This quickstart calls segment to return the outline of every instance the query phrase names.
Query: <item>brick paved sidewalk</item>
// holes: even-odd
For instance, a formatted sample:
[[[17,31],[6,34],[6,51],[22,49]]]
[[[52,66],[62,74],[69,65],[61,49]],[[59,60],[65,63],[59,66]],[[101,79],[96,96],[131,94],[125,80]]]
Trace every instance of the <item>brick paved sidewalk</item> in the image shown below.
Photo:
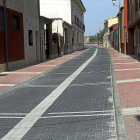
[[[140,140],[140,61],[139,63],[140,59],[138,57],[134,57],[118,53],[117,51],[112,48],[110,48],[108,49],[112,57],[112,59],[114,67],[115,74],[118,90],[120,100],[122,111],[125,127],[127,138],[129,140]]]
[[[65,55],[62,57],[57,58],[52,60],[40,63],[35,65],[29,66],[25,68],[22,68],[20,69],[7,72],[4,72],[0,73],[0,91],[2,91],[9,88],[21,83],[22,83],[36,76],[53,68],[73,58],[81,54],[87,50],[81,50],[83,51],[79,51],[69,54],[70,55]]]

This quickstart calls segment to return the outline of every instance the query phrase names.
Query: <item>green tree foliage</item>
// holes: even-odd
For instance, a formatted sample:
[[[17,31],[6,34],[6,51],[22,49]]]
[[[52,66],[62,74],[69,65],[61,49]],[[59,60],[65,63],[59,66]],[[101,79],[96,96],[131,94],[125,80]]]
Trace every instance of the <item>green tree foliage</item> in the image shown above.
[[[94,42],[98,40],[98,38],[96,37],[90,37],[89,42]]]
[[[99,40],[102,41],[103,41],[103,37],[105,32],[103,28],[102,30],[99,30]]]

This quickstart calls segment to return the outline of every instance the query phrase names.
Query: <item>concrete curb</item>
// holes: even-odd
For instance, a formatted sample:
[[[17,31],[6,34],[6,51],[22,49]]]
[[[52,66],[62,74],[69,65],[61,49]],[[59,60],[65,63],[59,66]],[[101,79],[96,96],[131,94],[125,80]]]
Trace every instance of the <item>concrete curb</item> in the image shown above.
[[[121,108],[119,96],[117,85],[115,76],[113,63],[111,54],[109,52],[107,48],[107,50],[110,56],[111,65],[112,79],[113,93],[114,101],[115,109],[114,107],[115,111],[116,127],[117,136],[117,140],[127,140],[126,135],[126,133],[125,128],[124,121]]]
[[[70,59],[65,61],[65,62],[62,63],[56,66],[51,69],[44,72],[32,78],[21,83],[9,88],[2,91],[0,91],[0,95],[1,95],[7,92],[22,86],[32,81],[33,80],[34,80],[45,74],[49,73],[49,72],[54,70],[55,69],[59,68],[62,64],[64,64],[69,61],[81,55],[87,51],[89,49],[85,49],[85,51],[78,55],[73,58]]]

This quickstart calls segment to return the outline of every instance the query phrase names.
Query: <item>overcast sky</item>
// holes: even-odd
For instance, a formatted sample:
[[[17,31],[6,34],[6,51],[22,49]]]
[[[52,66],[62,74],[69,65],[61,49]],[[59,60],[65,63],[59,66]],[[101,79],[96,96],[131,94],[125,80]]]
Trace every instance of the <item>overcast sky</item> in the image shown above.
[[[103,25],[104,20],[105,20],[111,17],[115,17],[117,14],[119,10],[118,7],[114,6],[113,7],[112,0],[82,0],[83,3],[86,9],[85,18],[85,25],[86,27],[85,36],[90,35],[94,35],[100,30],[98,29],[103,29],[104,27],[104,23]],[[116,5],[120,4],[119,3],[119,0],[116,0]],[[123,0],[122,1],[122,5],[120,6],[123,6]]]

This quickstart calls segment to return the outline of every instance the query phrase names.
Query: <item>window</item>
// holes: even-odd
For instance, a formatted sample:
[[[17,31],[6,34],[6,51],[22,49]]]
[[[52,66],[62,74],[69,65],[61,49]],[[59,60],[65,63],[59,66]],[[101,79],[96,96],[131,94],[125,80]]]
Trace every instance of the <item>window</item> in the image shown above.
[[[79,35],[77,31],[77,44],[79,40]]]
[[[74,42],[74,29],[72,32],[72,38]]]
[[[13,16],[13,28],[15,29],[19,29],[19,17],[17,16]]]
[[[136,29],[134,32],[134,46],[136,46]]]
[[[4,30],[4,14],[3,10],[0,9],[0,30]]]
[[[73,5],[72,8],[72,15],[74,15]]]
[[[31,30],[28,31],[29,41],[29,46],[33,46],[33,31]]]

